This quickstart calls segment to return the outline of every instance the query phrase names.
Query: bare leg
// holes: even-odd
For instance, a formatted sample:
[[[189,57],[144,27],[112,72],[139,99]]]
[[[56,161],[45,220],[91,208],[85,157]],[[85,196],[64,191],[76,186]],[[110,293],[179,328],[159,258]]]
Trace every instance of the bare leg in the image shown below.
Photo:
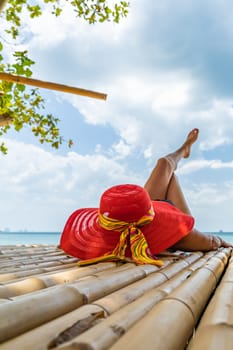
[[[227,243],[219,237],[214,236],[209,234],[204,234],[199,231],[195,228],[193,228],[188,235],[183,238],[172,247],[174,249],[178,249],[190,251],[197,251],[199,250],[204,251],[215,250],[221,247],[231,247],[232,245]],[[185,213],[191,216],[191,213],[189,209],[178,182],[178,180],[174,173],[168,186],[167,199],[171,200],[175,205],[178,208]]]
[[[191,147],[192,145],[197,139],[199,131],[198,129],[193,129],[188,135],[186,140],[180,148],[174,152],[164,157],[159,159],[149,178],[144,186],[153,200],[160,199],[168,199],[169,187],[170,185],[174,187],[175,185],[175,180],[173,183],[171,180],[173,176],[179,162],[181,158],[186,158],[189,156]],[[179,189],[175,190],[170,189],[170,193],[174,192],[179,192]]]
[[[173,174],[169,183],[168,189],[167,191],[167,195],[165,199],[171,200],[177,208],[178,208],[183,212],[189,215],[191,215],[191,212],[186,201],[181,188],[179,184],[177,176],[174,174]]]
[[[222,238],[214,235],[201,233],[201,232],[194,228],[189,233],[174,245],[173,245],[172,249],[177,249],[187,251],[199,251],[197,250],[203,251],[216,250],[221,247],[232,247],[233,245],[224,241]]]
[[[197,140],[199,129],[194,129],[189,133],[185,142],[177,151],[159,159],[144,187],[148,192],[152,200],[165,199],[170,199],[175,205],[178,208],[186,214],[191,215],[190,209],[189,209],[181,189],[177,178],[174,173],[180,159],[189,157],[191,146]],[[220,238],[212,235],[207,235],[202,233],[194,228],[190,233],[174,245],[172,248],[190,251],[200,250],[205,251],[218,249],[220,247],[228,247],[232,246],[224,241]]]

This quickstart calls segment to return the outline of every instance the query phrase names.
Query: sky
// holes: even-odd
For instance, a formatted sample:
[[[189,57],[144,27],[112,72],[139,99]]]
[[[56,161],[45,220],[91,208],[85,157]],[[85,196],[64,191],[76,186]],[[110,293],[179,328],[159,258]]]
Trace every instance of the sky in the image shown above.
[[[75,144],[70,150],[65,143],[58,151],[39,144],[27,127],[20,134],[13,130],[2,138],[9,150],[7,156],[0,156],[0,207],[1,213],[0,230],[61,231],[70,214],[76,209],[86,207],[98,207],[101,194],[107,188],[113,185],[124,183],[144,184],[158,158],[178,148],[184,141],[189,131],[195,127],[200,129],[199,141],[194,144],[190,157],[181,161],[176,173],[195,219],[197,228],[205,232],[218,231],[233,231],[232,208],[233,194],[233,3],[229,0],[183,0],[171,1],[131,0],[128,17],[121,20],[120,24],[108,23],[90,25],[75,17],[73,10],[66,5],[61,16],[56,18],[49,14],[48,5],[40,18],[31,20],[23,13],[24,33],[19,47],[29,50],[31,58],[36,61],[33,77],[40,79],[107,93],[109,98],[105,101],[64,93],[42,90],[46,113],[52,113],[60,118],[60,131],[66,140],[72,138]]]

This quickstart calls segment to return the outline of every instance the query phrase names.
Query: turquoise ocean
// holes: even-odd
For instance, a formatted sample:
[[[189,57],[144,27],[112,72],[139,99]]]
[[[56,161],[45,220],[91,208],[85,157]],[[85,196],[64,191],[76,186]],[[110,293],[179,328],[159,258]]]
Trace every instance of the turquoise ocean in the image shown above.
[[[19,245],[30,244],[28,245],[35,244],[56,245],[58,245],[60,240],[61,232],[6,232],[2,231],[1,233],[0,231],[0,246],[5,245]]]
[[[0,231],[0,246],[5,245],[20,245],[29,244],[27,245],[35,244],[39,244],[58,245],[60,240],[61,232],[8,232]],[[216,232],[212,233],[214,234],[221,237],[226,241],[230,243],[233,243],[233,232],[225,232],[219,231],[221,232]]]

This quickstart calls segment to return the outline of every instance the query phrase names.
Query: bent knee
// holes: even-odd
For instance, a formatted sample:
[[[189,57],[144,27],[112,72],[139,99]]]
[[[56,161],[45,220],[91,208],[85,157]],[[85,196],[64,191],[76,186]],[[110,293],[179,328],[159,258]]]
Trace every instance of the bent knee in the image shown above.
[[[168,156],[164,156],[164,157],[159,158],[157,162],[157,166],[158,166],[163,169],[164,169],[164,171],[168,170],[169,172],[174,171],[175,165],[173,160]]]

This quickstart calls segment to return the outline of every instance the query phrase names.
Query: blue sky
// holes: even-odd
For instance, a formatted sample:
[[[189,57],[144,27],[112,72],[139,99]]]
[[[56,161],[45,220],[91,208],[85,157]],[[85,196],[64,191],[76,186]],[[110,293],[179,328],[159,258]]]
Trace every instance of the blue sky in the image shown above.
[[[61,119],[60,130],[66,139],[73,138],[75,147],[68,149],[65,144],[57,151],[40,145],[27,129],[19,134],[13,131],[4,139],[9,148],[8,156],[0,158],[0,199],[1,217],[0,230],[8,227],[12,230],[61,231],[69,215],[79,207],[98,207],[99,197],[105,188],[118,183],[136,183],[143,185],[157,158],[177,148],[183,141],[190,129],[197,127],[201,130],[199,141],[195,144],[190,158],[182,161],[177,173],[199,229],[205,231],[233,231],[232,214],[233,189],[233,3],[229,0],[190,1],[186,0],[167,1],[132,0],[129,15],[118,24],[107,23],[91,26],[75,17],[73,11],[66,6],[60,18],[54,18],[45,10],[42,17],[31,21],[24,15],[24,34],[30,41],[23,40],[21,47],[28,50],[35,61],[34,78],[52,81],[107,93],[108,99],[103,101],[45,90],[41,91],[46,101],[46,112],[55,114]]]

